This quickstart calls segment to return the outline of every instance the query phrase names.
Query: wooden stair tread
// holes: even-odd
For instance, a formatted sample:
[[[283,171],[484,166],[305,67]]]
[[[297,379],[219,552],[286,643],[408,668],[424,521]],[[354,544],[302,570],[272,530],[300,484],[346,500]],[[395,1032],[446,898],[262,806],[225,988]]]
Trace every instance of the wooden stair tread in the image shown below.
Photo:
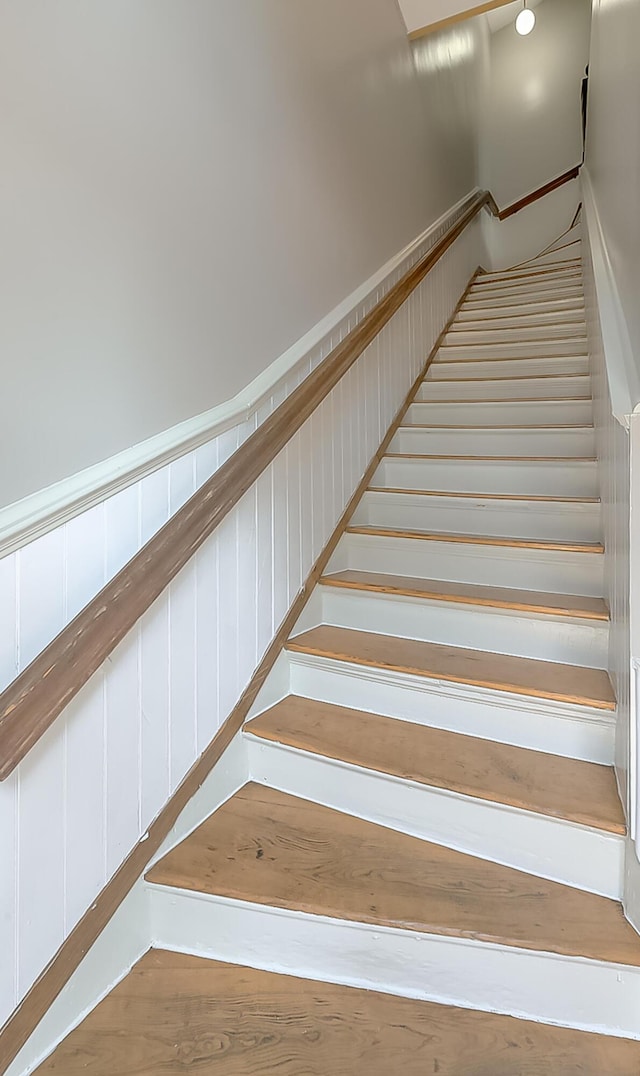
[[[403,487],[388,487],[368,486],[368,492],[398,494],[408,494],[429,497],[443,497],[504,500],[509,501],[520,501],[575,503],[600,504],[600,497],[577,497],[521,494],[485,493],[415,489],[411,489]]]
[[[625,835],[626,828],[613,768],[547,754],[295,696],[289,696],[245,725],[245,731],[263,739],[421,784],[593,827],[607,832]]]
[[[523,463],[528,462],[584,463],[597,463],[597,457],[563,456],[519,456],[497,455],[480,455],[417,453],[387,452],[383,458],[468,461],[486,462],[490,461]]]
[[[371,633],[329,625],[322,625],[290,638],[285,646],[289,651],[309,654],[365,666],[392,670],[397,672],[488,689],[574,704],[610,711],[615,710],[616,700],[608,674],[603,670],[569,665]]]
[[[251,782],[232,796],[213,815],[149,870],[146,879],[156,884],[349,921],[493,943],[524,949],[640,966],[640,937],[625,919],[619,903],[440,846]]]
[[[436,531],[432,532],[408,528],[394,528],[360,525],[353,525],[346,528],[346,533],[399,538],[408,538],[426,541],[437,541],[476,545],[490,545],[504,547],[529,548],[595,554],[604,554],[604,546],[599,543],[592,543],[543,539],[533,539],[502,537]]]
[[[410,429],[431,430],[451,430],[498,431],[524,432],[546,430],[594,430],[593,424],[581,423],[529,424],[507,425],[489,424],[480,425],[464,424],[404,423],[398,427],[398,431]]]
[[[640,1043],[488,1013],[463,1009],[231,965],[187,954],[150,950],[37,1070],[39,1076],[77,1076],[90,1072],[95,1076],[150,1076],[183,1074],[187,1069],[214,1076],[387,1076],[398,1071],[410,1076],[473,1074],[540,1076],[635,1076],[640,1069]]]
[[[321,585],[351,589],[483,606],[607,621],[609,617],[608,607],[602,598],[538,592],[404,576],[355,570],[347,570],[323,576],[320,580]]]

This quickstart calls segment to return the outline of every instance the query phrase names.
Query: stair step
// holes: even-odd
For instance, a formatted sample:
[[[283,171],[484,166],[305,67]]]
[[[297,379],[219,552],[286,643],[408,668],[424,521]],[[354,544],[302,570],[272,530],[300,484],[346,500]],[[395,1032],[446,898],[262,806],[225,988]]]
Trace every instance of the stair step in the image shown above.
[[[482,287],[501,281],[508,282],[525,279],[552,278],[563,278],[569,276],[581,276],[581,264],[580,259],[565,259],[543,266],[531,264],[507,270],[498,270],[478,275],[473,284]]]
[[[468,938],[509,947],[633,966],[640,966],[640,938],[623,916],[621,905],[612,900],[584,892],[387,829],[266,787],[249,783],[236,793],[176,848],[168,852],[146,875],[149,883],[342,920],[454,938]]]
[[[572,324],[577,328],[585,325],[584,305],[577,303],[572,307],[550,306],[540,309],[535,308],[529,309],[523,303],[519,311],[494,312],[482,315],[479,311],[471,311],[461,308],[451,327],[451,332],[477,330],[487,331],[502,328],[523,327],[538,327],[545,324],[559,324],[563,325]]]
[[[563,819],[608,832],[625,835],[626,828],[613,768],[524,749],[370,713],[290,695],[245,725],[245,732],[262,739],[402,779],[552,817]]]
[[[591,380],[589,374],[574,374],[560,375],[549,374],[541,376],[527,375],[517,375],[510,377],[440,379],[436,380],[427,378],[420,384],[414,400],[442,404],[522,403],[532,403],[549,404],[552,409],[562,401],[567,407],[567,413],[571,413],[571,404],[575,403],[581,414],[584,406],[586,414],[592,414]]]
[[[432,422],[414,422],[413,417],[397,430],[389,447],[388,455],[417,455],[454,453],[458,456],[466,454],[476,457],[545,458],[571,457],[580,458],[594,457],[596,449],[594,427],[586,424],[565,424],[536,426],[532,423],[508,426],[464,424],[465,414],[455,416],[463,420],[458,424],[446,424],[446,415],[439,424],[434,420],[431,412]]]
[[[555,288],[551,285],[545,288],[533,290],[523,287],[516,289],[515,294],[499,294],[495,296],[470,293],[460,310],[464,311],[473,310],[482,311],[489,311],[497,308],[512,309],[525,304],[529,307],[538,304],[571,304],[577,302],[584,305],[584,293],[581,285],[576,285],[572,287],[565,286],[561,289]]]
[[[553,539],[569,542],[598,542],[602,533],[601,510],[598,498],[547,498],[506,495],[465,494],[414,490],[381,489],[372,486],[363,496],[351,520],[351,525],[389,529],[435,531],[442,533],[495,535],[499,537]]]
[[[352,525],[346,528],[346,533],[351,534],[378,535],[383,537],[408,538],[424,541],[442,541],[474,545],[485,545],[526,549],[556,550],[561,552],[599,554],[604,554],[604,546],[599,542],[591,543],[569,542],[547,539],[533,539],[471,534],[455,534],[436,531],[432,532],[415,529],[384,528],[380,527]]]
[[[611,711],[616,709],[616,701],[608,674],[603,670],[443,645],[324,625],[290,638],[286,645],[288,651],[310,654],[358,665],[389,669],[433,680],[442,680],[544,699],[549,699]]]
[[[493,355],[490,359],[476,359],[449,357],[445,360],[440,352],[438,361],[431,363],[426,375],[425,381],[430,382],[442,379],[449,381],[453,380],[511,378],[523,376],[539,377],[546,374],[565,376],[573,374],[584,376],[589,374],[589,361],[587,356],[547,357],[530,355],[513,358]]]
[[[587,344],[585,335],[564,339],[543,338],[537,339],[505,340],[501,333],[500,338],[490,342],[463,343],[454,341],[441,344],[432,367],[444,362],[458,361],[472,363],[486,361],[528,359],[540,359],[553,360],[565,357],[576,359],[587,357]]]
[[[524,277],[507,280],[491,280],[484,282],[479,278],[473,283],[468,296],[474,299],[493,296],[497,293],[503,295],[515,292],[524,292],[533,296],[541,292],[551,292],[557,295],[562,293],[567,289],[578,288],[582,292],[582,279],[579,272],[564,273],[548,272],[535,277]]]
[[[37,1070],[39,1076],[52,1074],[110,1076],[114,1072],[131,1073],[134,1058],[136,1076],[173,1076],[192,1066],[214,1076],[302,1076],[385,1076],[400,1071],[409,1076],[485,1073],[495,1076],[508,1072],[524,1076],[630,1076],[640,1070],[640,1043],[502,1016],[247,968],[176,952],[152,950],[145,954],[125,977]]]
[[[598,494],[597,464],[593,460],[574,457],[536,459],[524,457],[513,459],[505,457],[462,457],[426,455],[387,455],[381,461],[372,481],[373,485],[397,488],[441,490],[455,492],[482,492],[530,495],[584,496],[590,497]]]
[[[605,600],[597,597],[545,593],[461,583],[355,570],[346,570],[323,576],[320,581],[321,585],[386,594],[394,594],[455,603],[483,606],[602,621],[609,621],[609,614]]]
[[[493,401],[460,399],[450,403],[441,399],[430,399],[434,382],[425,382],[424,390],[409,407],[403,420],[403,425],[430,426],[454,426],[478,429],[506,429],[533,428],[551,430],[560,426],[573,429],[591,427],[593,411],[591,398],[579,401],[560,398],[555,400],[517,399],[500,399]]]
[[[482,344],[505,344],[511,342],[518,344],[525,343],[537,344],[541,341],[546,341],[554,344],[568,340],[583,343],[585,336],[585,321],[583,317],[577,321],[564,322],[549,320],[541,324],[528,324],[524,322],[506,323],[498,326],[480,323],[470,326],[453,324],[445,337],[442,346],[476,346]]]

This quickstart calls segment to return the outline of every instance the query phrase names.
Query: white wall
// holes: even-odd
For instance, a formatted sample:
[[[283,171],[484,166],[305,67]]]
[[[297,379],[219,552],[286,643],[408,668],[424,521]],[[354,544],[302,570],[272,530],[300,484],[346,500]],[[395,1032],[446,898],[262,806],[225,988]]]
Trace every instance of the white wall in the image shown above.
[[[481,140],[481,183],[490,189],[501,209],[581,162],[582,154],[580,98],[582,77],[589,57],[590,0],[545,0],[536,7],[536,27],[527,37],[518,36],[512,23],[490,35]],[[503,267],[534,255],[569,226],[579,200],[577,185],[573,183],[505,222],[487,224],[485,230],[493,267]]]
[[[640,305],[637,300],[640,277],[640,124],[638,120],[638,102],[640,98],[640,5],[634,0],[593,0],[593,23],[592,28],[586,161],[611,266],[628,330],[637,369],[640,374]]]
[[[481,256],[480,226],[477,218],[262,476],[55,723],[0,790],[0,1026],[159,811],[235,705],[332,530]],[[307,367],[266,404],[260,415],[0,561],[0,687],[8,683],[98,589],[271,412],[369,310],[391,286],[441,235],[445,224],[439,225],[365,298],[358,302],[307,355]]]
[[[229,398],[474,185],[465,83],[452,93],[451,72],[438,67],[416,74],[396,0],[141,0],[57,0],[26,0],[0,9],[0,114],[4,213],[0,256],[3,315],[0,324],[3,382],[0,398],[0,508]],[[438,121],[443,100],[447,102],[447,124]]]

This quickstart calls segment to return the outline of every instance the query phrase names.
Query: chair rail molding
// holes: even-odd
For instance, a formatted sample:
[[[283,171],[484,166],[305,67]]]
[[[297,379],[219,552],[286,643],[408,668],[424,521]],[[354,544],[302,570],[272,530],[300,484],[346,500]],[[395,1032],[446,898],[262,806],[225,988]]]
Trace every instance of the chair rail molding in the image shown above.
[[[58,527],[148,475],[245,422],[262,421],[273,409],[274,398],[279,402],[287,396],[315,364],[319,347],[351,316],[358,313],[379,290],[386,292],[398,273],[409,269],[422,249],[481,190],[476,187],[448,209],[275,360],[247,386],[231,399],[42,490],[0,509],[0,558]]]

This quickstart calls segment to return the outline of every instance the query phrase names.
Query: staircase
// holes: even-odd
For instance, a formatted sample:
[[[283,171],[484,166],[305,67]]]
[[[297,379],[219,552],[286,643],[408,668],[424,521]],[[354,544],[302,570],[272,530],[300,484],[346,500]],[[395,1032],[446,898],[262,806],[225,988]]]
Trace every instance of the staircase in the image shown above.
[[[37,1071],[71,1076],[88,1070],[98,1076],[184,1072],[337,1076],[344,1074],[632,1076],[640,1071],[640,985],[640,938],[625,919],[620,905],[626,825],[612,768],[616,701],[606,669],[608,641],[596,452],[579,259],[551,262],[548,255],[516,270],[480,275],[469,289],[310,602],[242,735],[251,780],[147,872],[149,904],[157,944]]]

